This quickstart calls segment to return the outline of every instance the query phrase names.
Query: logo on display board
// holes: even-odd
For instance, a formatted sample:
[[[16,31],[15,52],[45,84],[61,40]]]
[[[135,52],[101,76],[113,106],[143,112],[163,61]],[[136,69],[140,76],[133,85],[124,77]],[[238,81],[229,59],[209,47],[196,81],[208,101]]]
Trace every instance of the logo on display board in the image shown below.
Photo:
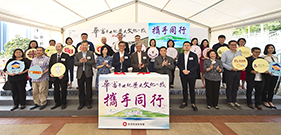
[[[104,44],[100,43],[95,46],[95,51],[97,54],[101,54],[102,53],[101,50],[102,46],[104,46]]]
[[[45,52],[49,58],[50,57],[51,57],[52,54],[57,53],[55,46],[50,46],[46,48]]]
[[[240,47],[236,50],[240,52],[241,52],[242,56],[247,57],[251,56],[251,52],[249,48],[247,47]]]
[[[225,46],[221,47],[217,50],[218,55],[221,57],[221,56],[223,53],[224,52],[228,50],[229,50],[229,48]]]
[[[67,45],[63,48],[63,52],[69,54],[69,56],[73,56],[75,53],[75,48],[71,45]]]
[[[56,77],[58,77],[64,74],[66,70],[66,67],[61,63],[58,63],[54,64],[51,68],[51,74],[52,74]]]
[[[36,57],[36,49],[30,49],[28,50],[27,50],[25,54],[26,55],[26,59],[27,58],[30,60],[34,60],[32,59]]]
[[[279,76],[281,73],[281,69],[280,71],[281,67],[281,64],[276,62],[271,62],[269,65],[269,67],[268,72],[273,74],[275,76]]]
[[[7,66],[7,71],[10,73],[17,73],[15,74],[22,72],[23,71],[25,67],[24,62],[17,60],[13,60],[15,61],[11,61]]]
[[[153,59],[157,57],[159,54],[159,52],[157,48],[150,48],[147,53],[149,57]]]
[[[260,72],[258,73],[263,73],[269,69],[269,65],[267,61],[263,59],[259,58],[255,60],[254,60],[252,64],[252,66],[254,70]]]
[[[210,48],[205,48],[203,51],[203,57],[207,59],[210,59],[207,57],[207,53],[212,49]]]
[[[233,59],[232,63],[233,67],[239,70],[242,70],[246,68],[248,64],[248,62],[246,58],[242,56],[237,56]]]
[[[195,53],[196,54],[198,55],[196,56],[200,56],[201,54],[201,48],[200,47],[196,45],[192,45],[190,49],[190,51]]]
[[[81,52],[82,51],[81,44],[78,48],[78,52]],[[86,50],[89,50],[89,46],[91,45],[88,45],[88,49]]]
[[[41,68],[38,66],[33,66],[29,68],[28,74],[31,79],[37,79],[41,77],[43,72]]]
[[[174,48],[168,48],[167,51],[167,56],[174,58],[176,58],[178,54],[177,50]]]

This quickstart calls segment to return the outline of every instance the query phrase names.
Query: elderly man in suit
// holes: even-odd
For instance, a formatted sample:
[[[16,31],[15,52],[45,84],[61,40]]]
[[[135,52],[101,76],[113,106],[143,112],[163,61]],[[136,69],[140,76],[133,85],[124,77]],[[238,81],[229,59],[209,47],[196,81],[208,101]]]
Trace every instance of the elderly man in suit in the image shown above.
[[[81,47],[82,51],[75,54],[75,58],[74,63],[75,66],[78,66],[77,71],[78,86],[79,96],[79,105],[77,109],[80,110],[86,105],[88,109],[90,109],[92,108],[91,104],[92,100],[92,84],[93,70],[92,68],[95,63],[94,52],[88,50],[88,43],[87,41],[83,41],[81,44]],[[85,94],[84,84],[86,81],[86,92]]]
[[[52,54],[49,63],[49,68],[50,70],[52,66],[57,63],[62,63],[66,68],[66,70],[62,76],[56,77],[52,74],[50,74],[50,81],[53,82],[54,82],[54,95],[55,105],[50,108],[53,109],[54,109],[60,106],[62,110],[66,108],[67,87],[68,77],[68,72],[67,72],[70,66],[70,59],[69,55],[63,52],[62,53],[63,45],[60,43],[59,43],[55,45],[57,52],[58,53]],[[61,88],[61,93],[60,91]]]
[[[183,46],[184,52],[179,55],[178,61],[178,65],[177,65],[180,71],[180,77],[182,85],[183,91],[183,98],[184,100],[180,106],[180,108],[183,108],[187,106],[188,95],[188,91],[187,83],[189,84],[189,88],[191,100],[191,107],[192,107],[194,111],[198,111],[198,109],[195,104],[195,92],[194,87],[197,75],[196,71],[198,67],[198,58],[196,54],[190,51],[191,45],[191,43],[187,41],[186,40],[183,44]]]
[[[169,81],[171,84],[172,80],[172,70],[173,70],[175,66],[174,63],[173,58],[170,57],[166,55],[167,53],[167,48],[164,46],[163,45],[160,49],[160,54],[159,56],[155,58],[154,66],[154,70],[155,69],[157,73],[164,74],[168,74],[169,76]]]
[[[137,51],[132,54],[131,57],[131,65],[133,68],[132,72],[147,72],[147,69],[150,64],[149,58],[147,54],[147,53],[142,51],[142,46],[141,42],[137,42],[136,45],[136,47]]]

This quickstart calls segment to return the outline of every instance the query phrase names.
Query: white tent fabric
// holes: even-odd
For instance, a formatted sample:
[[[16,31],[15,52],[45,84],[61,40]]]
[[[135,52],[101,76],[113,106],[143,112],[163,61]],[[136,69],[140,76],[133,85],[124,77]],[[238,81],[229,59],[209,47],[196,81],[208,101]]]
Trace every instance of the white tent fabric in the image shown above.
[[[281,19],[281,0],[0,0],[0,20],[42,28],[63,33],[66,29],[80,25],[87,25],[87,23],[137,23],[160,22],[190,22],[192,27],[204,28],[210,34],[207,38],[212,39],[218,35],[215,34],[227,32],[230,34],[229,29]]]

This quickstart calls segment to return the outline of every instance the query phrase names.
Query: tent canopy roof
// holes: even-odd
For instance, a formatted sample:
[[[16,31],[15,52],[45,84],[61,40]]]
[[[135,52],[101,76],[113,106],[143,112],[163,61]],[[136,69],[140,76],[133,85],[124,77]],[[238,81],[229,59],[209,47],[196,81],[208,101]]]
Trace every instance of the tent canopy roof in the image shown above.
[[[200,26],[214,30],[224,29],[228,28],[248,25],[281,19],[281,0],[204,0],[8,0],[0,0],[0,16],[1,20],[35,26],[43,28],[47,28],[58,31],[84,22],[115,11],[130,5],[136,4],[135,10],[139,10],[137,8],[138,4],[154,9],[156,11],[161,12]],[[137,17],[140,11],[133,11]],[[127,15],[119,15],[123,17]]]

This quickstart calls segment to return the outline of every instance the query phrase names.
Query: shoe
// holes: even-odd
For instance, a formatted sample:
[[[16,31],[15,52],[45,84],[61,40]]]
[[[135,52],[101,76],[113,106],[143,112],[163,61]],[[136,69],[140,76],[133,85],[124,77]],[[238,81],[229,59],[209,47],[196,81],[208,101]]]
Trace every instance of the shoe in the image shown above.
[[[194,105],[196,104],[192,104],[191,106],[194,111],[198,111],[198,108]]]
[[[62,105],[59,104],[56,104],[50,108],[52,110]]]
[[[256,105],[256,108],[259,110],[263,110],[261,106],[260,105]]]
[[[207,109],[211,109],[211,106],[207,106]]]
[[[39,107],[40,106],[36,104],[29,109],[32,110]]]
[[[180,106],[180,108],[183,108],[187,106],[188,105],[184,102],[182,102]]]
[[[278,108],[274,106],[272,102],[269,102],[270,108],[276,109]]]
[[[93,107],[91,105],[87,105],[87,109],[91,109]]]
[[[235,103],[230,102],[226,105],[229,107],[234,110],[238,110],[237,109],[234,104]]]
[[[42,110],[48,105],[46,104],[41,106],[40,105],[39,110]]]
[[[238,109],[242,109],[241,105],[239,103],[235,102],[234,104]]]
[[[170,88],[174,88],[174,86],[170,85]]]
[[[25,105],[21,105],[20,109],[25,109],[27,107]]]
[[[27,91],[32,91],[34,89],[31,88]]]
[[[256,109],[255,108],[252,104],[248,104],[247,106],[252,109]]]
[[[62,105],[61,108],[61,110],[64,110],[66,107],[66,105]]]
[[[269,104],[268,106],[264,104],[268,102],[264,102],[262,103],[264,107],[265,106],[267,108],[271,108],[271,106]]]
[[[215,109],[219,110],[219,106],[218,105],[214,107]]]
[[[81,110],[85,105],[79,105],[77,109],[77,110]]]
[[[10,111],[13,111],[18,108],[18,105],[14,105],[13,108],[10,109]]]

